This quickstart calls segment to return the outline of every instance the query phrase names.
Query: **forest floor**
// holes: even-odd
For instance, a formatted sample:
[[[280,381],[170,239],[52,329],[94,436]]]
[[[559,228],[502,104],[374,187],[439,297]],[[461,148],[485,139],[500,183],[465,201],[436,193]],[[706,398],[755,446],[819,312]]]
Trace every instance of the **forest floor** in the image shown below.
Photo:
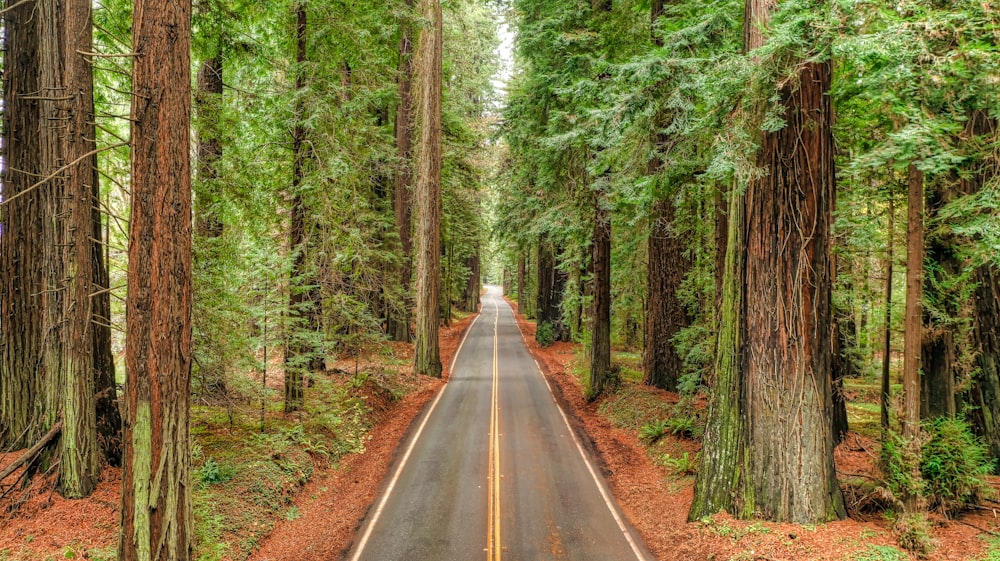
[[[403,439],[414,417],[444,384],[461,339],[475,315],[461,317],[439,333],[445,380],[412,375],[413,345],[392,343],[366,359],[337,362],[325,373],[313,375],[303,412],[287,415],[282,412],[280,357],[271,357],[273,368],[266,381],[267,391],[252,391],[264,384],[261,378],[253,375],[242,382],[248,387],[234,388],[245,398],[207,404],[197,400],[192,408],[193,502],[195,517],[195,558],[204,561],[337,559],[349,545],[369,506],[375,499],[398,443]],[[0,561],[43,561],[79,558],[108,561],[116,559],[120,510],[121,474],[117,468],[105,468],[99,488],[89,499],[70,501],[56,494],[53,477],[35,478],[30,485],[0,500]],[[18,458],[20,453],[0,454],[0,470]],[[264,427],[261,431],[261,401],[244,396],[264,396]]]
[[[679,417],[679,411],[693,411],[695,416],[705,416],[705,403],[679,404],[679,395],[642,385],[637,356],[615,352],[615,364],[620,367],[622,381],[617,391],[592,403],[585,400],[583,381],[582,345],[558,342],[544,349],[534,340],[535,324],[516,315],[525,340],[570,416],[578,420],[591,440],[605,475],[627,516],[642,535],[651,551],[662,561],[894,561],[915,558],[901,551],[883,512],[869,512],[873,498],[855,492],[856,488],[844,481],[878,480],[878,440],[853,431],[835,451],[835,461],[851,516],[844,521],[808,526],[737,520],[724,514],[688,523],[700,442],[689,437],[667,433],[651,445],[641,439],[640,428],[652,422]],[[1000,529],[1000,504],[997,509],[969,511],[953,521],[931,514],[934,549],[926,559],[933,561],[1000,561],[1000,541],[990,535]],[[851,411],[871,409],[862,404]],[[860,419],[858,425],[864,425],[869,419]],[[675,426],[690,427],[686,422]]]

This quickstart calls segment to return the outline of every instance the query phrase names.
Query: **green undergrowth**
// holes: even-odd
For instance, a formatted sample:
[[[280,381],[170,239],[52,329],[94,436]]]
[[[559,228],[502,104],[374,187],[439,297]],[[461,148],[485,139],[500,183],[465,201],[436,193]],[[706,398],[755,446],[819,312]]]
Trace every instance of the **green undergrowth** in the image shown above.
[[[198,561],[245,560],[279,521],[296,517],[291,504],[292,498],[320,467],[336,464],[344,454],[363,451],[376,413],[388,403],[407,393],[395,376],[362,373],[357,376],[335,376],[317,375],[306,392],[304,411],[290,415],[283,414],[280,396],[271,395],[266,403],[265,431],[260,430],[260,404],[239,408],[208,406],[192,406],[193,505],[195,517],[195,557]]]

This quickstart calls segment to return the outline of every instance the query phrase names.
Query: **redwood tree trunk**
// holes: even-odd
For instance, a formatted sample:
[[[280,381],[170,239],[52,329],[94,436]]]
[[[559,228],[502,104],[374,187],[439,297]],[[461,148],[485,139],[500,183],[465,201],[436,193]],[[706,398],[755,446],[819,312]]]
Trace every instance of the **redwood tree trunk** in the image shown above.
[[[892,198],[890,196],[888,211],[888,234],[887,253],[885,263],[886,274],[885,295],[885,308],[883,338],[883,354],[881,378],[880,421],[883,432],[889,431],[890,395],[891,333],[893,290],[894,248],[895,228],[895,212]]]
[[[393,313],[390,318],[388,328],[390,335],[394,341],[409,342],[411,335],[410,327],[411,301],[411,280],[413,271],[412,210],[412,181],[413,97],[412,93],[413,71],[412,54],[413,50],[411,25],[403,23],[399,48],[399,67],[398,88],[399,102],[395,123],[396,145],[398,161],[395,178],[394,199],[394,209],[396,226],[399,236],[402,259],[399,271],[399,278],[404,298],[402,309]],[[409,8],[413,8],[413,0],[405,0]]]
[[[124,434],[124,465],[122,473],[122,529],[118,557],[121,561],[186,561],[192,557],[192,529],[189,430],[189,400],[192,347],[191,308],[192,304],[190,142],[190,50],[191,0],[136,0],[133,18],[134,94],[132,100],[132,173],[126,352],[127,374],[125,396],[127,418]]]
[[[924,246],[923,215],[924,194],[923,173],[912,162],[909,167],[908,186],[906,299],[903,380],[903,409],[900,416],[900,420],[904,436],[913,437],[919,433],[920,407],[920,385],[922,322],[922,301]]]
[[[831,63],[804,63],[800,68],[798,90],[791,91],[788,86],[781,92],[787,126],[779,131],[765,135],[757,160],[757,168],[771,170],[767,176],[751,182],[746,197],[746,341],[742,356],[748,424],[749,480],[758,512],[768,519],[804,523],[844,517],[844,506],[834,467],[830,417],[831,404],[831,285],[830,234],[835,185],[831,103],[828,94],[831,81]]]
[[[477,248],[475,255],[467,258],[465,264],[469,271],[469,275],[466,284],[463,301],[463,311],[468,312],[475,312],[479,309],[481,286],[480,256]]]
[[[563,292],[565,288],[567,275],[558,269],[556,261],[556,252],[549,242],[541,238],[538,248],[538,263],[537,270],[538,280],[536,304],[536,322],[539,327],[546,323],[552,326],[557,340],[562,339],[565,330],[562,317],[561,305]]]
[[[600,194],[596,199],[595,223],[593,237],[593,277],[594,315],[592,327],[590,396],[592,400],[600,395],[613,384],[611,368],[611,318],[610,314],[611,304],[611,218],[606,195]]]
[[[4,15],[5,32],[4,75],[4,127],[3,206],[0,210],[0,276],[2,283],[0,294],[0,384],[0,449],[16,449],[29,447],[44,434],[39,397],[41,378],[38,370],[42,349],[42,264],[45,258],[41,218],[45,191],[29,189],[43,173],[39,130],[42,120],[41,103],[34,94],[39,91],[39,19],[36,14],[37,4],[7,0],[4,4],[7,11]]]
[[[518,313],[525,317],[526,311],[527,292],[525,284],[526,277],[525,258],[523,254],[519,254],[517,265],[517,293]]]
[[[673,338],[691,322],[677,294],[686,273],[690,266],[684,255],[685,244],[673,230],[674,210],[672,202],[666,199],[655,202],[652,218],[653,223],[648,244],[649,255],[648,286],[648,301],[646,323],[647,341],[643,359],[644,383],[670,391],[676,390],[683,363],[674,346]]]
[[[417,119],[419,134],[415,193],[418,226],[417,233],[416,317],[417,328],[414,372],[440,378],[442,372],[438,336],[439,323],[441,186],[442,142],[442,12],[439,0],[419,0],[419,14],[432,25],[421,29],[417,45],[415,73],[417,89]]]
[[[834,157],[830,98],[831,66],[829,62],[802,62],[798,80],[779,87],[786,125],[781,130],[764,134],[755,165],[769,173],[750,182],[745,195],[745,215],[740,223],[731,223],[724,291],[719,351],[721,363],[703,448],[703,461],[714,468],[699,475],[690,517],[702,516],[723,508],[741,517],[754,515],[773,520],[807,523],[844,517],[844,505],[834,469],[831,427],[831,284],[830,235],[834,197]],[[774,0],[748,0],[746,4],[746,50],[751,51],[766,41],[761,33],[775,5]],[[734,288],[742,260],[746,260],[742,290]],[[738,227],[746,237],[732,236]],[[727,324],[738,320],[738,330]]]

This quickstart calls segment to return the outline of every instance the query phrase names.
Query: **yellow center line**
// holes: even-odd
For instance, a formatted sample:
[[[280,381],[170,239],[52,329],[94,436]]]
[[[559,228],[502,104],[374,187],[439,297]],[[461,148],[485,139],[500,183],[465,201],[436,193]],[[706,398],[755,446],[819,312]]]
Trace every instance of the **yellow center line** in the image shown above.
[[[494,325],[494,342],[492,368],[492,388],[489,456],[489,470],[488,519],[488,545],[487,549],[488,561],[500,561],[502,550],[500,536],[500,478],[498,389],[499,385],[498,352],[498,335],[499,305],[495,308],[497,313]]]

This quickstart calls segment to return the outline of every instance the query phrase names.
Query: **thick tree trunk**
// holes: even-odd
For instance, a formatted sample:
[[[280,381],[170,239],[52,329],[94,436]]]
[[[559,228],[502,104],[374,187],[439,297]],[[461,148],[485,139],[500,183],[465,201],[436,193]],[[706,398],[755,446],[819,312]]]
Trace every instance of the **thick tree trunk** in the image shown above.
[[[765,135],[756,165],[770,174],[750,184],[746,197],[746,278],[746,341],[742,357],[748,423],[749,479],[758,513],[768,519],[804,523],[844,517],[844,505],[834,469],[830,414],[831,406],[831,279],[830,241],[834,188],[832,109],[828,93],[832,75],[830,62],[802,64],[798,89],[781,91],[787,125],[782,130]]]
[[[974,277],[976,285],[972,308],[973,322],[972,342],[977,353],[976,364],[979,370],[974,380],[967,399],[970,405],[969,418],[974,429],[988,444],[992,458],[1000,458],[1000,274],[995,265],[988,263],[977,267]],[[968,179],[963,180],[961,192],[968,195],[978,193],[986,181],[997,174],[1000,163],[993,155],[988,155],[985,160]],[[995,138],[998,122],[984,111],[974,111],[965,130],[972,136]]]
[[[223,154],[220,123],[223,91],[223,67],[221,55],[217,54],[203,61],[197,76],[197,89],[195,100],[199,125],[196,130],[197,136],[198,176],[196,195],[195,222],[195,231],[200,236],[208,238],[219,237],[223,232],[223,224],[216,209],[219,185],[217,165]]]
[[[601,193],[596,200],[595,223],[593,237],[593,274],[594,314],[592,328],[590,399],[596,398],[613,385],[611,363],[611,214],[607,206],[608,202],[606,196]]]
[[[133,34],[134,70],[132,108],[132,173],[126,352],[127,375],[125,395],[127,418],[124,434],[125,450],[122,475],[122,529],[118,557],[121,561],[186,561],[192,557],[192,527],[189,428],[189,403],[192,345],[191,314],[192,298],[190,144],[190,50],[191,0],[137,0],[134,13]]]
[[[672,339],[691,322],[677,294],[690,265],[684,255],[685,243],[673,230],[674,210],[672,202],[668,200],[660,200],[655,203],[652,216],[653,223],[649,240],[648,301],[646,323],[647,341],[643,359],[644,383],[670,391],[676,391],[683,364]]]
[[[834,197],[832,110],[828,93],[832,75],[830,63],[810,62],[799,66],[799,80],[780,88],[786,127],[764,135],[755,165],[769,174],[751,181],[745,195],[745,215],[741,222],[731,223],[723,297],[719,350],[720,365],[703,448],[703,463],[714,467],[699,477],[690,517],[696,518],[723,508],[739,516],[759,516],[773,520],[807,523],[844,517],[844,503],[835,475],[831,426],[831,286],[830,235]],[[748,0],[746,4],[746,47],[748,52],[766,42],[761,33],[775,4],[772,0]],[[745,279],[741,290],[735,288],[742,258],[745,262]],[[737,228],[745,231],[745,240],[732,234]],[[739,306],[738,295],[743,295],[743,307]]]
[[[6,0],[5,4],[4,103],[3,117],[4,125],[3,205],[0,209],[0,274],[3,283],[0,292],[0,438],[0,449],[16,449],[30,446],[44,434],[40,396],[42,378],[38,369],[42,354],[43,320],[42,265],[45,259],[45,245],[42,232],[45,191],[31,188],[42,175],[40,127],[43,119],[39,97],[39,21],[36,4]]]
[[[743,225],[745,208],[745,196],[734,189],[730,191],[728,218],[733,222],[727,229],[726,253],[721,276],[719,326],[715,367],[716,377],[712,389],[702,449],[702,465],[713,468],[698,470],[689,520],[694,521],[724,510],[738,517],[747,518],[753,515],[754,503],[747,499],[744,466],[746,451],[745,420],[743,416],[743,388],[741,382],[740,351],[744,337],[745,262]]]
[[[901,425],[904,436],[913,437],[919,433],[920,409],[920,383],[922,324],[922,301],[924,246],[923,213],[924,197],[923,173],[912,162],[909,167],[908,188],[906,301],[903,382],[903,409],[900,416]]]
[[[413,67],[412,54],[413,50],[411,26],[406,22],[402,27],[399,49],[399,65],[398,88],[399,102],[395,123],[396,145],[398,161],[395,178],[394,197],[395,222],[399,237],[402,259],[399,271],[399,278],[404,298],[402,309],[394,313],[389,319],[388,332],[394,341],[409,342],[411,335],[410,327],[411,301],[411,280],[413,271],[412,212],[413,207],[412,194],[412,177],[413,102],[412,95]],[[413,0],[406,0],[407,7],[413,8]]]
[[[432,25],[421,29],[417,45],[415,74],[419,139],[417,150],[417,162],[415,194],[418,226],[417,233],[416,316],[417,330],[414,372],[440,378],[442,372],[438,336],[439,323],[441,186],[442,142],[442,12],[439,0],[419,0],[419,14]]]
[[[310,327],[312,312],[311,291],[308,287],[306,266],[308,239],[306,232],[306,213],[305,202],[300,189],[303,177],[306,155],[305,141],[306,131],[303,122],[303,107],[299,102],[295,109],[295,123],[292,133],[292,149],[293,165],[291,190],[292,196],[290,244],[293,254],[289,299],[289,311],[293,320],[290,324],[284,360],[285,380],[284,412],[289,413],[302,409],[304,399],[304,371],[308,369],[313,361],[312,350],[306,332]],[[307,11],[304,4],[300,3],[296,5],[296,61],[297,65],[295,87],[300,93],[305,87],[304,70],[302,66],[306,60]]]
[[[96,207],[97,167],[92,68],[84,53],[92,52],[91,3],[87,0],[64,0],[55,18],[62,23],[57,30],[64,81],[58,91],[66,92],[58,112],[67,124],[61,135],[61,160],[51,164],[57,166],[64,162],[75,163],[65,171],[64,182],[55,182],[64,189],[60,201],[60,246],[65,287],[59,313],[62,321],[59,327],[62,353],[61,370],[54,388],[59,394],[55,400],[61,418],[50,416],[50,426],[61,420],[64,426],[60,442],[60,490],[65,497],[78,498],[88,496],[96,487],[100,473],[100,449],[97,431],[95,388],[99,354],[111,349],[96,349],[94,291],[98,274],[93,254],[100,253],[100,237],[94,239],[94,211]]]

